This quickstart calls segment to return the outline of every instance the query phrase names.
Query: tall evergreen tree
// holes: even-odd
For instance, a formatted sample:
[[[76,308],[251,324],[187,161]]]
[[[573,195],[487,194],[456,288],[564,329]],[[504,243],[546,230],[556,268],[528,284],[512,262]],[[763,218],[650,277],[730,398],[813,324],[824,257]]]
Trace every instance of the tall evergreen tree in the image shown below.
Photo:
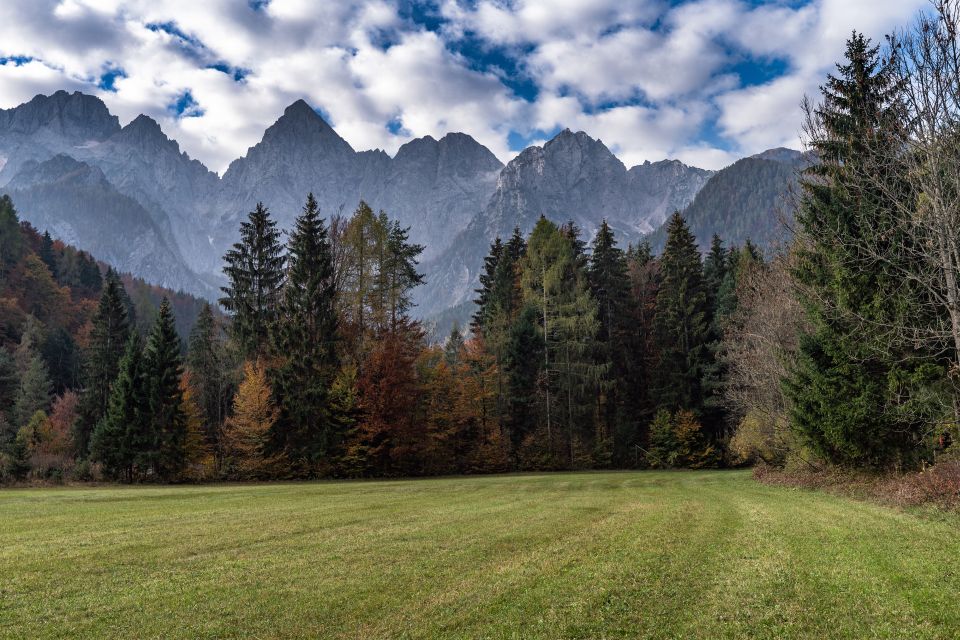
[[[87,354],[79,417],[75,426],[73,437],[78,454],[83,458],[88,452],[90,436],[94,428],[107,411],[111,386],[117,375],[119,363],[130,334],[130,319],[128,315],[124,288],[118,276],[112,269],[108,269],[97,310],[92,321],[93,328]]]
[[[279,231],[267,208],[259,202],[240,227],[240,239],[224,256],[225,263],[224,272],[228,280],[228,285],[222,288],[224,295],[220,302],[232,315],[231,332],[242,354],[247,357],[254,357],[265,349],[270,328],[274,322],[283,279],[284,259]]]
[[[128,338],[123,355],[118,364],[118,374],[110,391],[107,411],[95,426],[90,441],[90,458],[103,464],[106,474],[131,483],[135,476],[135,464],[138,458],[139,450],[146,446],[152,446],[152,438],[148,437],[145,426],[149,418],[145,413],[148,409],[145,405],[141,339],[135,331]]]
[[[19,376],[20,382],[14,401],[12,413],[12,422],[17,427],[24,427],[36,411],[44,411],[48,409],[53,396],[53,387],[49,374],[47,366],[39,352],[33,347],[28,345],[22,359],[24,364],[20,365]]]
[[[330,390],[339,366],[336,346],[338,340],[333,259],[326,228],[315,199],[311,193],[289,237],[289,269],[280,307],[280,318],[273,335],[273,354],[277,363],[273,372],[274,393],[279,405],[279,416],[271,432],[272,451],[285,454],[290,462],[305,471],[314,470],[340,443],[343,425],[330,407]]]
[[[524,261],[522,282],[524,301],[537,309],[543,340],[542,394],[547,435],[553,446],[556,425],[563,425],[566,451],[561,452],[570,464],[578,454],[577,447],[590,441],[593,436],[591,403],[585,400],[598,386],[607,367],[597,364],[592,357],[599,325],[596,304],[590,294],[585,269],[577,253],[572,236],[541,216],[531,235]]]
[[[503,255],[504,245],[498,236],[491,245],[489,253],[484,259],[483,269],[479,276],[480,288],[474,290],[478,297],[474,299],[476,310],[472,316],[471,327],[474,334],[479,335],[487,323],[492,311],[492,291],[496,278],[497,268]]]
[[[544,339],[538,325],[539,316],[536,307],[531,304],[523,306],[510,328],[504,356],[504,367],[506,379],[504,422],[514,451],[519,449],[525,438],[533,434],[537,427],[537,387],[543,360]]]
[[[200,410],[203,429],[206,445],[217,447],[220,429],[226,416],[230,397],[230,386],[226,369],[229,363],[220,337],[220,331],[210,305],[205,303],[199,313],[195,326],[191,332],[187,357],[187,365],[191,372],[190,382],[196,402]]]
[[[623,388],[628,368],[628,353],[624,347],[627,338],[629,318],[629,284],[626,255],[617,245],[614,234],[604,219],[593,242],[593,250],[590,257],[588,274],[591,294],[597,305],[599,324],[596,355],[597,363],[609,369],[601,394],[598,398],[598,411],[603,429],[610,435],[620,429],[619,421],[626,418],[625,413]]]
[[[887,220],[889,189],[882,192],[857,176],[882,166],[871,159],[889,139],[898,153],[896,132],[903,113],[893,64],[882,59],[878,48],[857,32],[848,40],[845,61],[822,89],[823,104],[812,116],[814,136],[810,143],[821,159],[803,182],[803,195],[796,218],[803,232],[795,278],[800,284],[801,298],[814,329],[801,339],[799,358],[784,387],[791,403],[791,425],[816,452],[833,462],[856,465],[878,465],[914,462],[926,424],[911,411],[904,411],[904,400],[912,397],[906,382],[926,368],[916,353],[894,353],[886,344],[883,349],[874,348],[878,338],[869,327],[888,324],[891,319],[887,314],[904,308],[902,302],[888,293],[903,290],[893,270],[882,268],[872,257],[861,252],[866,237],[878,239],[871,246],[905,241]]]
[[[46,264],[55,279],[57,276],[57,264],[56,257],[54,253],[53,241],[48,231],[45,231],[41,238],[41,244],[38,254],[42,261]]]
[[[4,285],[9,271],[20,261],[26,250],[26,244],[20,228],[20,223],[18,215],[9,196],[3,193],[0,197],[0,286]]]
[[[730,252],[725,248],[719,235],[714,234],[711,241],[711,246],[703,264],[704,286],[709,302],[711,322],[716,320],[716,313],[720,291],[729,268],[729,258]]]
[[[709,335],[708,300],[704,286],[701,260],[694,236],[679,212],[674,212],[668,223],[668,236],[664,252],[660,258],[660,285],[656,300],[654,328],[659,354],[659,361],[652,391],[658,406],[672,412],[681,409],[700,410],[703,398],[700,382],[708,354],[706,346]]]
[[[187,426],[180,381],[182,366],[180,353],[181,345],[175,326],[175,321],[169,300],[164,297],[145,347],[143,357],[146,408],[144,420],[145,431],[142,442],[138,444],[138,462],[141,467],[152,470],[161,479],[174,479],[183,468],[185,461],[184,450],[187,434]]]
[[[455,322],[444,346],[444,358],[450,368],[455,369],[459,366],[465,343],[463,336],[458,324]]]
[[[409,228],[404,228],[397,221],[387,222],[389,230],[386,242],[386,258],[379,268],[384,277],[384,286],[385,310],[391,331],[397,330],[413,305],[410,291],[424,282],[424,276],[417,271],[418,258],[425,248],[421,245],[409,242]],[[385,219],[387,214],[382,214]]]

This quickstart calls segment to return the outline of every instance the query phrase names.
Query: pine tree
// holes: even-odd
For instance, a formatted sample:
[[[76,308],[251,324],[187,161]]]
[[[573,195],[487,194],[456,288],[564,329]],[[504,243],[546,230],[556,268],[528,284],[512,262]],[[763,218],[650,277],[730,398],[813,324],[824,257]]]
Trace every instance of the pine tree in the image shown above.
[[[459,366],[465,343],[463,336],[458,324],[454,323],[449,336],[444,346],[444,358],[448,366],[455,370]]]
[[[706,346],[709,335],[708,300],[704,289],[702,267],[696,241],[680,213],[676,211],[668,222],[668,235],[665,250],[659,261],[661,282],[656,300],[654,328],[659,354],[659,361],[652,392],[659,407],[672,411],[680,409],[701,410],[703,399],[700,380],[709,355]]]
[[[130,320],[125,302],[125,292],[123,286],[115,272],[108,269],[97,310],[92,320],[93,328],[87,354],[84,376],[85,381],[81,399],[80,416],[76,424],[74,440],[78,455],[82,457],[87,456],[91,432],[107,411],[113,382],[117,376],[119,363],[127,345],[130,332]]]
[[[144,427],[148,418],[145,405],[141,339],[135,331],[128,338],[123,355],[118,364],[118,374],[110,392],[107,411],[97,424],[91,436],[89,448],[91,458],[101,463],[109,476],[131,482],[135,476],[135,464],[140,447],[151,445],[150,438],[144,438]]]
[[[53,396],[53,387],[47,366],[37,348],[37,343],[40,337],[39,325],[30,317],[27,327],[24,331],[15,355],[15,361],[19,382],[15,396],[11,414],[11,421],[15,429],[25,425],[37,411],[47,411]]]
[[[227,412],[230,393],[230,385],[227,376],[227,357],[220,336],[220,331],[209,304],[203,304],[190,337],[187,358],[187,366],[191,373],[190,382],[193,397],[200,411],[200,420],[206,444],[211,447],[217,448],[219,431]]]
[[[290,462],[301,471],[311,471],[326,460],[342,439],[342,425],[330,409],[330,389],[339,368],[335,287],[332,254],[325,225],[319,213],[316,201],[311,193],[289,237],[289,269],[280,307],[280,317],[273,336],[273,355],[277,362],[272,372],[274,392],[279,404],[280,414],[272,433],[271,451],[285,454]]]
[[[814,451],[832,462],[860,466],[915,462],[927,423],[912,412],[903,410],[911,395],[907,381],[931,365],[920,353],[898,352],[868,327],[888,325],[894,318],[889,315],[909,305],[889,293],[903,290],[895,269],[881,267],[871,256],[860,253],[864,238],[878,238],[877,246],[904,242],[896,227],[887,222],[888,194],[857,179],[858,172],[873,171],[879,166],[871,160],[875,147],[897,130],[902,114],[894,63],[882,60],[878,48],[856,32],[847,43],[846,60],[822,88],[823,104],[814,114],[818,134],[811,143],[821,160],[802,183],[803,195],[796,215],[803,237],[794,276],[800,286],[801,300],[812,323],[812,331],[801,339],[799,358],[784,387],[791,404],[791,426]],[[878,340],[883,348],[872,348]]]
[[[274,321],[283,279],[284,259],[279,231],[267,208],[259,202],[240,227],[240,239],[224,256],[225,265],[224,272],[229,282],[227,286],[222,288],[224,296],[219,302],[232,314],[231,333],[242,354],[250,358],[262,352],[266,345],[269,331]]]
[[[53,277],[57,279],[57,263],[54,251],[53,241],[48,231],[45,231],[41,238],[41,244],[38,253],[41,260],[45,263]]]
[[[484,259],[483,269],[479,276],[480,288],[476,289],[477,296],[474,300],[476,310],[472,316],[471,329],[475,335],[480,335],[488,321],[492,311],[492,291],[496,278],[496,272],[505,248],[501,240],[498,236],[491,245],[489,253]]]
[[[143,362],[146,409],[143,438],[138,444],[138,464],[145,469],[151,469],[159,478],[167,480],[175,478],[183,468],[185,462],[184,449],[187,433],[180,382],[181,374],[180,340],[175,327],[175,321],[169,300],[164,296],[143,353]]]

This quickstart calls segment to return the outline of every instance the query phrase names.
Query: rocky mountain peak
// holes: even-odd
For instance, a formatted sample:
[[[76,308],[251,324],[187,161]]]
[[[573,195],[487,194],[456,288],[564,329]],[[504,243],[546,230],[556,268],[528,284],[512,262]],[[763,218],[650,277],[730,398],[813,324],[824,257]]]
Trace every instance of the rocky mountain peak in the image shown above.
[[[0,134],[31,135],[41,130],[46,129],[73,142],[101,141],[120,130],[118,118],[110,113],[103,101],[96,97],[77,92],[71,94],[61,90],[49,96],[38,95],[26,103],[11,109],[0,111]]]
[[[159,123],[152,118],[141,113],[111,138],[113,141],[132,145],[144,150],[170,145],[179,152],[179,146],[176,142],[169,139],[162,131]]]
[[[317,151],[324,153],[352,154],[354,151],[348,143],[336,133],[332,127],[311,107],[304,100],[300,99],[288,106],[281,117],[270,127],[266,131],[261,144],[271,144],[276,143],[294,145],[301,148],[308,146],[315,146]]]

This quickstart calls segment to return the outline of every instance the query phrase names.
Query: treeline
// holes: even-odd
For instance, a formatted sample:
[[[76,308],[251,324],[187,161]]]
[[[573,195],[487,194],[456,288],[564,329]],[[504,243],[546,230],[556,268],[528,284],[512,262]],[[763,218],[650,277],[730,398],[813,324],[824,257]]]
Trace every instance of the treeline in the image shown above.
[[[878,470],[910,470],[956,458],[960,405],[960,189],[960,60],[957,56],[960,3],[944,0],[920,16],[912,29],[889,38],[883,51],[858,33],[848,41],[845,59],[823,87],[820,101],[806,103],[808,143],[821,162],[804,172],[798,199],[796,240],[777,260],[743,278],[740,310],[729,327],[727,347],[731,364],[726,395],[739,428],[731,446],[739,456],[797,469],[822,468],[826,465]]]
[[[183,331],[191,330],[200,302],[191,296],[150,286],[141,280],[116,274],[85,253],[35,230],[28,223],[20,221],[10,197],[0,195],[0,481],[31,476],[42,479],[92,478],[87,455],[80,455],[80,446],[86,447],[85,424],[90,424],[90,381],[96,377],[92,368],[102,330],[100,300],[105,291],[115,292],[129,325],[150,327],[158,313],[159,300],[166,298],[181,320]]]
[[[736,274],[761,258],[753,246],[727,252],[718,239],[704,261],[680,214],[673,216],[666,251],[655,258],[646,245],[621,250],[605,222],[588,248],[573,224],[558,226],[542,218],[527,239],[519,234],[491,245],[470,331],[455,329],[442,346],[429,343],[420,324],[411,317],[411,293],[423,280],[416,267],[422,247],[409,242],[406,229],[362,202],[352,216],[324,219],[310,195],[294,227],[284,237],[265,206],[259,204],[240,227],[240,239],[225,256],[224,319],[208,305],[202,309],[186,345],[181,345],[171,304],[164,300],[146,330],[139,330],[124,284],[111,272],[90,286],[90,318],[78,375],[55,402],[47,390],[10,418],[5,447],[7,476],[99,476],[125,481],[388,476],[579,468],[713,466],[725,463],[725,410],[719,396],[725,369],[717,353],[726,319],[736,307]],[[44,452],[57,450],[58,462]]]

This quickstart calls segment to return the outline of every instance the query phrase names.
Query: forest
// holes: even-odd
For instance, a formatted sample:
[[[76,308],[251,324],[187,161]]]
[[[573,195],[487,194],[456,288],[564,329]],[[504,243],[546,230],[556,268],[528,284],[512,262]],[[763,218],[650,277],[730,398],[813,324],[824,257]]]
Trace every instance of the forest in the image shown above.
[[[715,235],[705,256],[680,211],[669,218],[664,249],[654,256],[648,244],[621,246],[604,220],[590,239],[572,223],[558,224],[543,216],[529,234],[495,239],[485,260],[471,322],[435,345],[414,315],[411,293],[424,281],[417,264],[422,250],[399,223],[361,201],[351,215],[324,215],[310,193],[292,230],[281,231],[263,203],[250,212],[224,261],[227,283],[218,307],[175,297],[135,304],[150,289],[119,276],[85,254],[21,223],[9,198],[0,201],[0,472],[4,481],[108,479],[129,482],[409,476],[570,469],[727,467],[757,464],[789,469],[844,468],[898,473],[951,462],[960,421],[960,136],[960,63],[955,36],[960,20],[948,2],[881,46],[855,32],[818,98],[806,102],[805,140],[814,161],[798,174],[791,239],[781,247],[727,246]]]

